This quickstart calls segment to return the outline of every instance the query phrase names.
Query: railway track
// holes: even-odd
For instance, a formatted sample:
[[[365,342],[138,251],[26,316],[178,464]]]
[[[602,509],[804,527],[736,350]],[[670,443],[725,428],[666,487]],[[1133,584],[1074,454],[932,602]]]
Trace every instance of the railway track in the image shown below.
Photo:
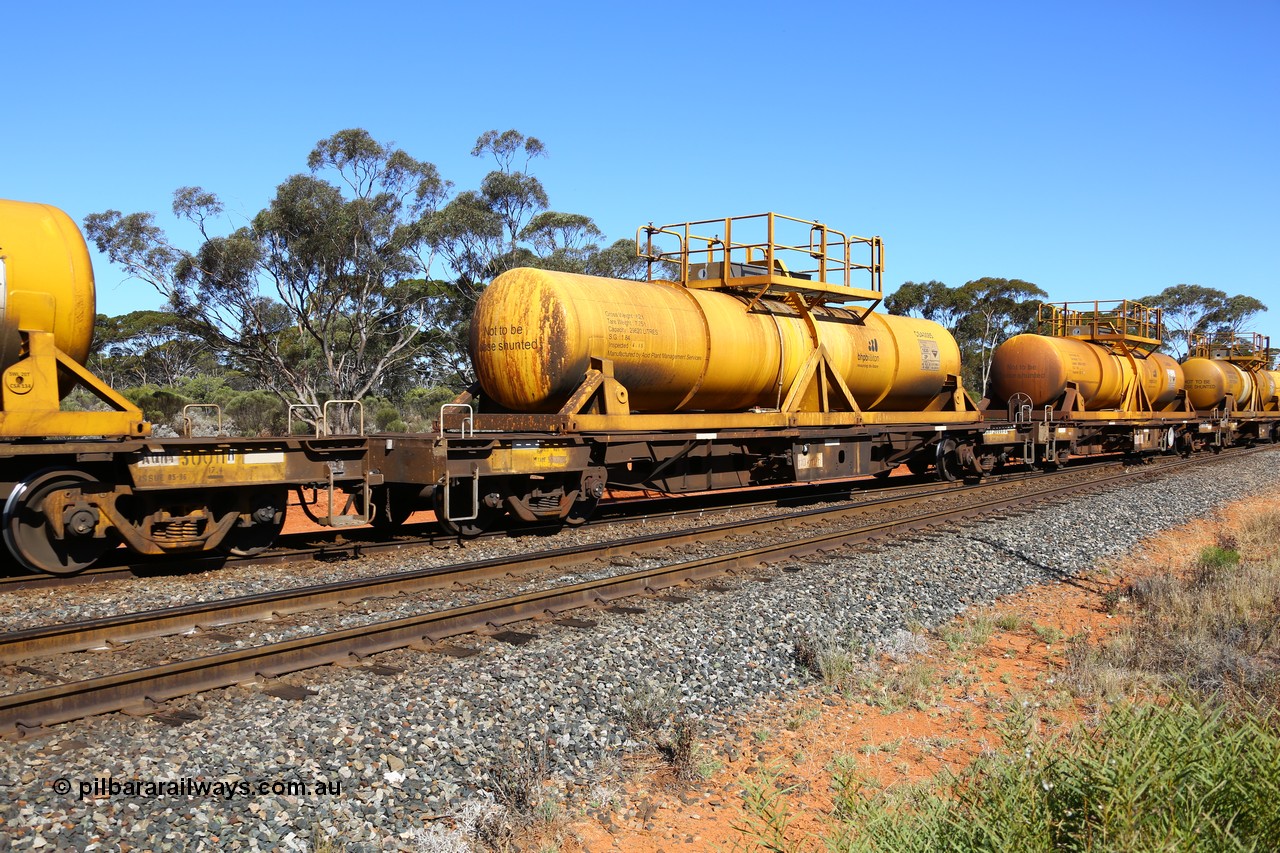
[[[213,570],[226,565],[284,564],[304,560],[342,560],[416,547],[438,547],[457,542],[457,537],[442,533],[433,522],[403,525],[392,537],[369,527],[338,530],[320,530],[282,536],[277,546],[259,555],[244,557],[194,557],[184,560],[128,559],[131,555],[122,549],[117,562],[107,558],[104,564],[70,576],[23,574],[0,576],[0,593],[29,589],[47,589],[94,584],[112,580],[191,574]],[[597,515],[583,526],[614,525],[698,517],[753,508],[794,506],[825,501],[868,500],[909,489],[935,491],[957,488],[959,484],[936,483],[912,476],[891,487],[880,482],[864,480],[834,484],[758,487],[745,492],[723,492],[670,497],[625,499],[601,505]],[[512,537],[540,537],[560,531],[560,525],[531,525],[488,531],[475,540],[488,540]],[[1015,478],[1029,475],[1020,473],[1008,475]]]
[[[196,574],[232,565],[284,564],[309,560],[345,560],[417,547],[437,548],[458,542],[457,537],[443,533],[432,521],[401,526],[392,537],[368,527],[313,531],[282,536],[276,546],[259,555],[243,557],[193,556],[184,560],[139,558],[121,548],[118,555],[103,558],[102,564],[68,577],[27,573],[0,575],[0,594],[30,589],[48,589],[90,585],[115,580]],[[930,478],[912,475],[898,478],[893,486],[869,479],[831,483],[753,487],[743,491],[725,491],[673,496],[624,499],[602,503],[596,514],[583,527],[675,520],[759,508],[793,506],[826,501],[875,500],[881,495],[906,494],[905,490],[943,491],[962,486],[958,483],[940,483]],[[528,525],[487,531],[471,542],[515,537],[540,537],[561,531],[560,525]],[[1082,459],[1068,467],[1117,467],[1126,463],[1119,461],[1100,462]],[[1035,471],[1014,471],[988,480],[1015,480],[1041,476]]]
[[[181,661],[0,697],[0,734],[20,734],[29,729],[93,714],[155,706],[174,697],[328,664],[345,662],[408,645],[429,650],[446,638],[475,631],[495,630],[522,620],[551,618],[576,608],[606,606],[630,596],[651,595],[725,573],[758,567],[877,538],[1008,510],[1086,490],[1126,483],[1160,471],[1197,464],[1202,460],[1164,460],[1153,465],[1127,470],[1073,470],[1023,481],[983,483],[954,490],[955,500],[940,508],[923,505],[937,502],[936,495],[897,496],[850,507],[819,508],[785,516],[701,528],[676,536],[659,534],[530,555],[518,562],[507,558],[411,572],[64,625],[57,625],[0,635],[0,660],[14,661],[157,636],[347,603],[362,599],[443,586],[650,551],[736,535],[760,541],[766,531],[811,524],[820,529],[696,560],[687,560],[430,612]],[[856,516],[870,514],[878,517],[858,524]]]

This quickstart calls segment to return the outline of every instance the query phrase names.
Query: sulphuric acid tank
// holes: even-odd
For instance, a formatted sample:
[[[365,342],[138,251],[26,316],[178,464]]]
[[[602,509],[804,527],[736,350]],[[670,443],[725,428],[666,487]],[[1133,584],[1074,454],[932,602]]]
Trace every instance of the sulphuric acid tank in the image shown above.
[[[55,345],[78,363],[83,363],[88,356],[92,342],[96,309],[93,273],[87,246],[77,226],[63,211],[49,205],[0,199],[0,371],[8,368],[21,358],[21,339],[18,330],[36,324],[45,328],[51,321]],[[43,316],[20,317],[17,306],[23,306]],[[60,384],[65,395],[72,383],[64,380]]]
[[[806,320],[784,302],[760,299],[748,310],[749,299],[720,291],[690,289],[674,283],[624,281],[522,267],[500,275],[481,295],[471,324],[470,350],[480,384],[486,394],[508,410],[532,413],[557,412],[582,381],[592,356],[612,359],[615,378],[628,389],[631,410],[652,412],[742,411],[755,407],[776,409],[815,346]],[[863,410],[910,411],[923,407],[942,390],[949,374],[959,374],[960,361],[957,343],[943,327],[928,320],[870,313],[861,323],[851,311],[817,306],[812,309],[818,335],[834,366]]]
[[[1255,372],[1255,380],[1257,385],[1259,404],[1264,411],[1277,411],[1280,407],[1280,371],[1272,370],[1263,370]]]
[[[1225,360],[1194,357],[1186,360],[1182,365],[1186,375],[1188,399],[1197,410],[1204,411],[1222,408],[1228,395],[1234,397],[1236,409],[1244,409],[1252,405],[1256,387],[1258,404],[1265,410],[1280,390],[1280,371],[1262,370],[1252,370]]]
[[[1031,406],[1039,407],[1053,403],[1065,393],[1069,382],[1076,383],[1086,410],[1094,411],[1118,408],[1124,400],[1124,392],[1134,377],[1134,363],[1102,346],[1073,338],[1019,334],[999,345],[993,353],[990,377],[992,398],[1006,400],[1021,392],[1031,398]],[[1182,366],[1164,353],[1154,353],[1144,356],[1134,352],[1139,380],[1153,407],[1159,409],[1175,401],[1185,382]]]

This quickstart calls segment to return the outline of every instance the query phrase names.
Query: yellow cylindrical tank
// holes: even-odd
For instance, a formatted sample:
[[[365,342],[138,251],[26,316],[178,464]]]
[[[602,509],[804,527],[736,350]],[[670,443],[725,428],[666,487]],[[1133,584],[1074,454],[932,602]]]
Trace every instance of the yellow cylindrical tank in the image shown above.
[[[1115,408],[1123,404],[1125,391],[1134,378],[1134,362],[1138,369],[1138,379],[1153,407],[1159,409],[1174,401],[1184,386],[1184,375],[1178,363],[1166,355],[1157,353],[1142,357],[1135,354],[1135,362],[1102,346],[1077,339],[1026,334],[1019,334],[1002,343],[993,353],[990,377],[992,398],[1006,400],[1019,393],[1027,395],[1033,407],[1040,407],[1058,400],[1065,392],[1069,383],[1076,383],[1086,410],[1095,411]]]
[[[96,308],[93,272],[87,246],[77,226],[63,211],[45,204],[0,200],[0,319],[0,371],[19,360],[21,343],[18,328],[44,327],[51,322],[55,346],[82,364],[89,354],[92,341]],[[14,297],[22,292],[46,295],[46,299],[38,299],[42,316],[21,317],[14,306],[25,302]],[[70,389],[70,383],[62,382],[64,393]]]
[[[1280,394],[1280,371],[1263,370],[1253,373],[1258,390],[1258,398],[1263,411],[1276,411],[1280,406],[1280,401],[1275,400]]]
[[[1173,402],[1185,387],[1185,376],[1181,366],[1174,358],[1163,353],[1155,352],[1137,360],[1140,380],[1146,393],[1154,408],[1160,409]]]
[[[1255,388],[1257,393],[1257,404],[1264,410],[1275,410],[1277,405],[1271,402],[1280,392],[1280,371],[1264,370],[1252,370],[1224,360],[1195,357],[1188,359],[1183,366],[1188,380],[1188,397],[1196,409],[1209,410],[1222,407],[1228,394],[1234,396],[1237,409],[1245,409],[1253,403]]]
[[[692,290],[674,283],[623,281],[521,267],[501,275],[482,293],[471,324],[471,355],[482,389],[493,399],[512,411],[541,413],[557,411],[580,384],[593,356],[612,360],[616,379],[628,389],[631,410],[654,412],[699,411],[742,411],[753,407],[776,408],[814,348],[807,321],[792,308],[775,300],[760,300],[748,311],[749,298],[711,290]],[[954,339],[938,324],[920,319],[871,313],[862,323],[850,311],[834,308],[813,308],[819,338],[859,405],[867,410],[911,411],[925,405],[941,391],[948,375],[959,373],[959,351]]]
[[[1186,360],[1182,365],[1186,378],[1188,399],[1194,408],[1203,411],[1222,407],[1228,394],[1233,396],[1238,408],[1246,406],[1250,400],[1254,386],[1254,378],[1249,371],[1227,361],[1194,357]]]

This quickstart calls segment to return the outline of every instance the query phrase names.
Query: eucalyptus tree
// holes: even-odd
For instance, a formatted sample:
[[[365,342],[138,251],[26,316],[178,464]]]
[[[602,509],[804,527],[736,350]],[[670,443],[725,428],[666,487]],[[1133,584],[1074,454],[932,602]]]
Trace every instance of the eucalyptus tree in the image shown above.
[[[1177,358],[1187,354],[1193,337],[1198,334],[1214,337],[1221,336],[1233,337],[1247,331],[1258,314],[1266,311],[1267,307],[1259,299],[1241,294],[1229,296],[1222,290],[1195,284],[1178,284],[1166,288],[1157,294],[1142,297],[1138,301],[1149,307],[1161,308],[1166,331],[1165,345]]]
[[[941,281],[932,280],[921,283],[906,281],[885,299],[885,307],[890,313],[913,316],[937,322],[954,334],[958,322],[971,308],[968,294],[960,288],[950,288]]]
[[[1048,294],[1036,285],[1019,279],[985,277],[969,281],[958,287],[949,287],[940,281],[906,282],[885,300],[885,307],[893,313],[917,316],[938,322],[955,337],[961,353],[965,386],[971,393],[984,394],[989,379],[992,352],[996,346],[1015,334],[1034,329],[1039,303]]]
[[[492,277],[519,265],[617,277],[639,278],[642,268],[629,239],[602,246],[603,235],[590,216],[549,210],[547,192],[529,166],[547,153],[539,139],[512,130],[481,133],[470,153],[494,162],[477,189],[455,192],[434,166],[357,128],[320,140],[307,157],[307,170],[280,182],[267,206],[246,221],[230,224],[218,195],[195,186],[175,191],[171,210],[199,235],[191,249],[175,244],[149,213],[98,212],[85,218],[85,230],[109,259],[162,293],[177,331],[208,346],[222,362],[246,374],[286,402],[318,405],[329,399],[361,399],[373,393],[400,400],[416,385],[464,387],[471,381],[465,331],[475,300]]]
[[[540,181],[526,171],[531,161],[546,154],[545,146],[537,139],[512,130],[501,132],[489,130],[479,137],[471,153],[477,157],[490,156],[497,166],[482,179],[479,189],[460,192],[445,205],[426,223],[429,243],[440,255],[453,274],[462,295],[475,299],[489,280],[508,269],[535,263],[539,256],[527,246],[520,244],[529,219],[548,208],[548,196]]]
[[[1001,343],[1016,334],[1034,330],[1039,306],[1048,293],[1035,284],[1019,279],[984,277],[966,282],[960,289],[969,308],[957,324],[955,333],[963,355],[967,356],[966,373],[966,387],[985,395],[989,381],[993,351]]]
[[[206,342],[184,330],[179,318],[169,311],[140,310],[117,316],[98,315],[95,322],[93,349],[90,356],[92,371],[106,377],[114,385],[146,385],[173,386],[186,379],[218,368],[216,354]]]
[[[318,406],[327,399],[359,399],[373,392],[394,371],[405,368],[442,330],[436,322],[431,301],[440,294],[430,277],[433,252],[426,224],[438,211],[450,188],[434,166],[354,128],[321,140],[307,157],[309,172],[293,175],[280,184],[269,204],[248,222],[225,233],[214,233],[212,226],[224,217],[225,207],[214,193],[188,186],[174,192],[173,214],[194,224],[200,236],[194,251],[175,246],[150,213],[123,214],[112,209],[85,217],[85,230],[109,259],[159,291],[183,330],[203,340],[284,400]]]

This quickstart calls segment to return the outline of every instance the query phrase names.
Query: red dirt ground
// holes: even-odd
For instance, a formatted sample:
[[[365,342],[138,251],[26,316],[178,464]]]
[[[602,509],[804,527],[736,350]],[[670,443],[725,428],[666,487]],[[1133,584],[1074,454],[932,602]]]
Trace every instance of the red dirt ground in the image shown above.
[[[789,798],[792,820],[788,836],[802,850],[821,849],[822,820],[832,807],[833,764],[855,762],[858,772],[887,786],[933,776],[946,766],[958,771],[985,749],[1001,744],[999,727],[1011,703],[1027,703],[1043,727],[1070,726],[1089,712],[1084,703],[1055,686],[1069,636],[1085,634],[1093,641],[1116,631],[1122,618],[1107,614],[1103,596],[1142,575],[1185,569],[1202,547],[1214,544],[1217,531],[1260,509],[1275,507],[1279,493],[1228,506],[1213,519],[1197,521],[1147,540],[1124,560],[1074,581],[1040,585],[964,614],[954,625],[978,614],[1018,616],[1024,624],[1015,630],[995,629],[986,643],[953,651],[936,637],[927,653],[902,665],[884,661],[884,678],[906,667],[927,667],[935,674],[926,699],[918,707],[887,713],[863,697],[845,698],[814,686],[792,700],[770,704],[743,718],[739,730],[740,758],[725,763],[698,784],[679,784],[657,758],[639,764],[626,790],[617,798],[623,808],[636,808],[639,814],[629,820],[615,813],[604,823],[592,818],[577,820],[556,833],[562,850],[596,853],[608,850],[648,853],[678,849],[725,850],[744,847],[749,839],[734,827],[749,825],[741,794],[743,780],[760,779],[761,768],[778,775],[777,784],[797,786]]]

